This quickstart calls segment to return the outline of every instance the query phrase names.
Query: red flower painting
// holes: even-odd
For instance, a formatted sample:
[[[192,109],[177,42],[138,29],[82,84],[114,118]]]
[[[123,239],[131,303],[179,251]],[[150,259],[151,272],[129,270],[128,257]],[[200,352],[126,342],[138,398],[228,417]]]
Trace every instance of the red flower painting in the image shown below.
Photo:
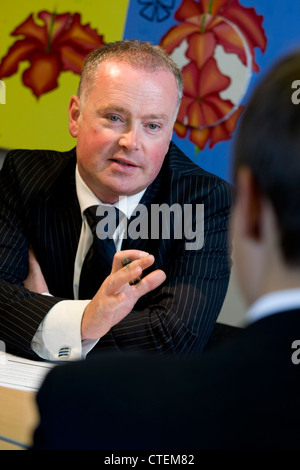
[[[221,71],[215,57],[217,46],[222,46],[225,53],[235,55],[244,66],[251,64],[251,70],[255,72],[260,71],[255,59],[255,49],[259,48],[264,53],[267,41],[262,25],[263,17],[257,14],[254,8],[247,8],[240,5],[239,0],[183,0],[175,14],[175,19],[180,23],[170,29],[163,37],[160,44],[170,54],[185,42],[186,46],[185,56],[188,62],[182,69],[184,80],[184,95],[175,126],[176,133],[181,137],[189,136],[190,141],[196,144],[199,149],[203,149],[207,144],[211,149],[217,142],[230,139],[243,108],[241,105],[237,106],[228,99],[222,98],[222,92],[229,88],[232,79]]]
[[[79,13],[72,14],[68,13],[59,14],[42,11],[37,14],[37,20],[32,14],[10,34],[14,36],[24,36],[16,41],[10,48],[7,54],[0,63],[0,79],[11,76],[17,72],[20,62],[28,61],[30,65],[24,72],[22,78],[24,85],[30,88],[36,97],[55,89],[58,85],[57,79],[62,71],[70,71],[80,75],[83,63],[88,53],[92,50],[104,44],[103,36],[98,34],[96,30],[92,29],[89,24],[82,25]]]

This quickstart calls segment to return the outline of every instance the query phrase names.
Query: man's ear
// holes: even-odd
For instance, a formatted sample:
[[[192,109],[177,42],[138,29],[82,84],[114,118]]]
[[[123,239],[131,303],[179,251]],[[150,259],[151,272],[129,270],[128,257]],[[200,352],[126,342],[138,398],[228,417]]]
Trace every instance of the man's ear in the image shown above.
[[[78,135],[79,122],[80,112],[80,105],[79,98],[75,95],[73,95],[70,100],[68,109],[69,117],[69,131],[71,135],[71,136],[76,138]]]
[[[240,167],[237,172],[236,182],[237,194],[237,203],[240,209],[239,215],[242,219],[242,224],[244,235],[257,241],[260,239],[262,227],[261,220],[262,222],[262,193],[255,180],[252,171],[247,167]]]

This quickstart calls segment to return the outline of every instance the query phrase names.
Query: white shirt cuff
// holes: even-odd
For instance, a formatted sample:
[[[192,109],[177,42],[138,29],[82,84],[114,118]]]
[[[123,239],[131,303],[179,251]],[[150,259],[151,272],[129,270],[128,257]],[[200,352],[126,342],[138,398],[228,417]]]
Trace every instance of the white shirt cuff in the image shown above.
[[[33,338],[31,345],[32,350],[40,357],[49,361],[63,361],[84,359],[90,350],[97,344],[98,340],[81,340],[81,325],[83,313],[90,300],[65,300],[59,302],[51,308],[40,325],[36,333]]]

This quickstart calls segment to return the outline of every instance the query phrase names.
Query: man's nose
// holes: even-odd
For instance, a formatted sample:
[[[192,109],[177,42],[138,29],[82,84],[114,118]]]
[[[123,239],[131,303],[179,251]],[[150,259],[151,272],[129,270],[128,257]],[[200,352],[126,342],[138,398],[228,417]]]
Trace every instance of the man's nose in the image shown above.
[[[139,129],[135,126],[130,126],[121,136],[119,140],[119,145],[128,149],[129,150],[137,150],[140,148],[141,144],[141,138]]]

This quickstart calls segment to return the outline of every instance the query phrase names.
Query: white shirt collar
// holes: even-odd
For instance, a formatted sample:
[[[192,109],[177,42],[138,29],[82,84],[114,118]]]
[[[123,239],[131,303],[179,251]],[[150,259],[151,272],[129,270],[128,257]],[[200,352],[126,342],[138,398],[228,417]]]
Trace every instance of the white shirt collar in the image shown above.
[[[75,175],[76,181],[76,189],[82,217],[83,217],[84,210],[91,206],[96,205],[103,204],[99,198],[93,193],[85,183],[81,177],[78,170],[78,166],[76,164],[76,171]],[[126,216],[128,220],[129,220],[134,210],[138,204],[142,197],[146,189],[134,195],[130,196],[121,196],[114,206],[121,210]]]
[[[300,288],[290,289],[282,290],[270,293],[263,296],[256,301],[252,305],[249,309],[246,316],[246,322],[251,323],[269,315],[275,314],[289,310],[300,308]]]

